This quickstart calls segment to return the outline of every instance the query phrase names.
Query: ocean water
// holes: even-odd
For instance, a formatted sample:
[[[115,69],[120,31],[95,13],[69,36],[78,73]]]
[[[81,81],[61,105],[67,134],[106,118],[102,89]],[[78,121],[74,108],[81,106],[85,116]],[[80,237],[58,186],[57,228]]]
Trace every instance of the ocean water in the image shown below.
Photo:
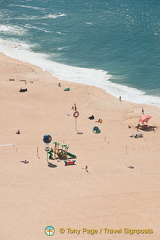
[[[15,58],[35,64],[48,71],[62,80],[72,81],[89,85],[93,85],[104,89],[109,93],[117,97],[122,96],[122,99],[133,102],[144,104],[146,103],[160,107],[160,0],[54,0],[0,0],[0,51]]]

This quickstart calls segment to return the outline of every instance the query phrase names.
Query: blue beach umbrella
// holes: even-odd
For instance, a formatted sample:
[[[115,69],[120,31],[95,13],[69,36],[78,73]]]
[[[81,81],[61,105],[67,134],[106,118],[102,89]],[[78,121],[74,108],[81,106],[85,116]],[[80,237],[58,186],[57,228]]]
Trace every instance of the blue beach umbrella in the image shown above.
[[[44,135],[43,138],[43,142],[48,143],[50,143],[52,141],[52,137],[49,135]]]

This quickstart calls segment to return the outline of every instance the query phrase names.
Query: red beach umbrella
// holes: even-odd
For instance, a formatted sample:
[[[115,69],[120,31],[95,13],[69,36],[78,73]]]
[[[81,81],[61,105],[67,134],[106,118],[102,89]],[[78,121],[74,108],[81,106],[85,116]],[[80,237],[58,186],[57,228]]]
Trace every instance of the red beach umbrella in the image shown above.
[[[148,115],[146,116],[144,116],[140,118],[139,122],[143,122],[142,123],[146,122],[147,124],[148,120],[153,116]]]

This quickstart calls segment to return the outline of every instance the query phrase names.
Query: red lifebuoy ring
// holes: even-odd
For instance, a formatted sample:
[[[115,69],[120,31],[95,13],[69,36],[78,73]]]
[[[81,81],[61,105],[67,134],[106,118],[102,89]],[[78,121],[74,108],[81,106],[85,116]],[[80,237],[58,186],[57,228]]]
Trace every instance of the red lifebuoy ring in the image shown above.
[[[76,119],[79,115],[79,112],[77,111],[76,110],[73,114],[73,115]]]

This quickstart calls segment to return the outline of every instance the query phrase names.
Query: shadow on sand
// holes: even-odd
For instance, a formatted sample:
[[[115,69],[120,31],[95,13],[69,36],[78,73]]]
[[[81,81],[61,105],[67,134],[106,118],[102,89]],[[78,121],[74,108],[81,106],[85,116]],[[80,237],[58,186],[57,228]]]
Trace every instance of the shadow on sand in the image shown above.
[[[143,124],[140,128],[140,130],[145,131],[155,131],[156,127],[157,126],[144,125],[143,127]]]
[[[25,164],[28,164],[30,162],[27,160],[22,160],[24,161],[19,161]]]
[[[58,166],[54,164],[53,164],[50,162],[48,162],[48,167],[52,168],[56,168]]]

